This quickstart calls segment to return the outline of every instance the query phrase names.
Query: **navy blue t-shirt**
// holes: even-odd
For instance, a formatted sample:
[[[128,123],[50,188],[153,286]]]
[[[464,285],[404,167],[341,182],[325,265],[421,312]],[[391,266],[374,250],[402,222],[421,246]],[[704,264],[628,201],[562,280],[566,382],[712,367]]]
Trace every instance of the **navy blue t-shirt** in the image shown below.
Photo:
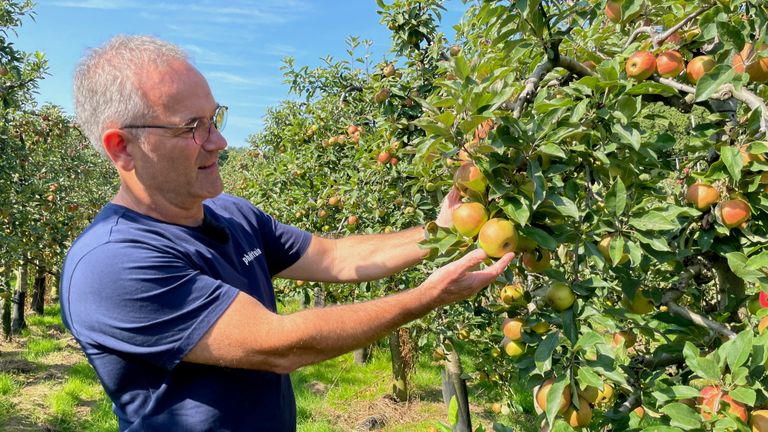
[[[206,224],[202,227],[188,227],[166,223],[115,204],[108,204],[75,242],[66,257],[62,273],[60,299],[64,323],[79,342],[111,399],[122,431],[292,431],[296,429],[295,403],[289,376],[268,372],[195,364],[181,361],[222,314],[241,291],[254,297],[270,310],[277,310],[271,278],[298,260],[310,243],[311,235],[294,227],[282,224],[244,200],[223,194],[204,203]]]

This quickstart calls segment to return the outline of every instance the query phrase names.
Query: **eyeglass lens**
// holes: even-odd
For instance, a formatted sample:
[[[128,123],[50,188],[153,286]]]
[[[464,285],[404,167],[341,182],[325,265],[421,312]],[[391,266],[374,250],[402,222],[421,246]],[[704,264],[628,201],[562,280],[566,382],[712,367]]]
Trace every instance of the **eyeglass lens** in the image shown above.
[[[211,119],[202,120],[197,122],[195,129],[193,131],[193,139],[197,144],[201,145],[207,141],[210,135],[211,126],[215,126],[218,131],[222,131],[226,123],[227,113],[227,106],[219,106]]]

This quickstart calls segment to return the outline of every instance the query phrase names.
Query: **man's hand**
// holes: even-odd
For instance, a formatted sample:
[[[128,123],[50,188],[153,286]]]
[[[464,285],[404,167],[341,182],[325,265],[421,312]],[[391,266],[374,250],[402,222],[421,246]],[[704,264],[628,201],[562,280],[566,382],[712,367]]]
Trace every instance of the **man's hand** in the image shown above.
[[[447,304],[462,300],[472,296],[497,279],[507,267],[515,255],[511,253],[506,254],[493,264],[483,270],[471,271],[488,257],[482,249],[478,249],[469,253],[460,259],[449,264],[435,271],[423,284],[426,288],[436,290],[437,301],[441,304]]]
[[[435,221],[438,226],[445,228],[450,228],[453,226],[452,213],[461,203],[461,198],[460,193],[454,185],[451,189],[442,202],[440,210]]]

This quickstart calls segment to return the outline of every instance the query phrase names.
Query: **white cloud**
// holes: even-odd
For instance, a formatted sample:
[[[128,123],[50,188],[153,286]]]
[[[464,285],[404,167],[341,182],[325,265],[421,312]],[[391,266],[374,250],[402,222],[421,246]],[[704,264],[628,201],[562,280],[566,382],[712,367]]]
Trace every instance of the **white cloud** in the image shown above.
[[[276,84],[274,79],[259,77],[248,77],[227,72],[219,71],[205,73],[209,79],[223,83],[237,86],[250,87],[256,87],[271,86]]]
[[[181,46],[197,64],[205,64],[223,66],[242,65],[243,62],[231,56],[229,56],[220,51],[215,51],[193,44],[184,44]]]

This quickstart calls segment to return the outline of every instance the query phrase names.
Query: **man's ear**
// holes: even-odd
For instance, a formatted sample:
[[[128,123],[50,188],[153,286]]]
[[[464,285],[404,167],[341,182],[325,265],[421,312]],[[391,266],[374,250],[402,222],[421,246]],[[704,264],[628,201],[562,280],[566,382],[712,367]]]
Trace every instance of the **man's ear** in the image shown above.
[[[102,144],[110,158],[117,167],[125,171],[129,171],[133,169],[133,158],[128,148],[128,143],[131,138],[122,129],[109,129],[102,134]]]

